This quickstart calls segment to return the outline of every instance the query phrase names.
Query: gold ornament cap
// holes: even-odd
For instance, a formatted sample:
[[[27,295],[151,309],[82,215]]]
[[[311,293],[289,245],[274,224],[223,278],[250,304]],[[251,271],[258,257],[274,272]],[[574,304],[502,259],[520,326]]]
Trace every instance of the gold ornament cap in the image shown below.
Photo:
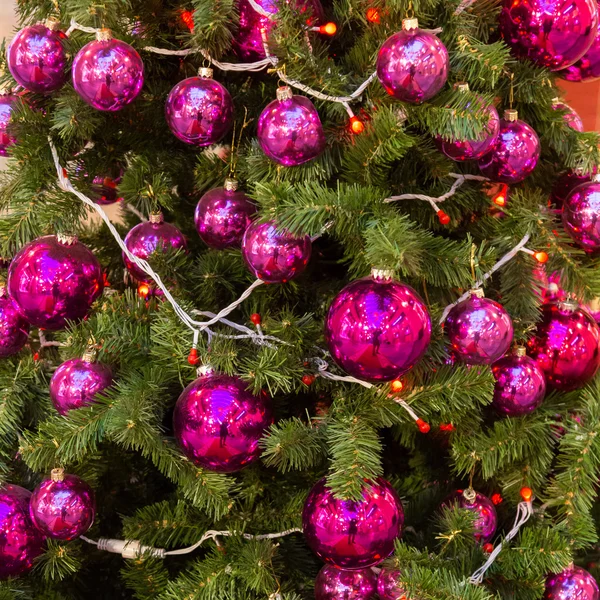
[[[593,175],[591,179],[592,181],[592,182],[596,183],[600,182],[600,172],[597,172],[597,173]]]
[[[517,357],[522,357],[526,356],[526,348],[523,346],[517,346],[514,351],[514,355]]]
[[[197,368],[196,374],[197,372],[197,377],[203,377],[208,376],[214,373],[214,368],[209,364],[204,364]]]
[[[51,471],[50,477],[53,482],[60,482],[64,481],[65,477],[65,472],[63,468],[56,468]]]
[[[234,178],[229,178],[229,177],[225,179],[224,186],[225,191],[229,192],[233,192],[237,191],[239,184],[238,180]]]
[[[472,504],[476,501],[477,495],[474,489],[470,487],[466,489],[465,489],[462,494],[464,499],[467,503]]]
[[[89,345],[88,347],[83,354],[81,359],[83,362],[90,363],[94,363],[96,360],[98,352],[97,351],[96,347]]]
[[[372,268],[371,273],[372,278],[377,281],[389,281],[393,279],[394,275],[394,271],[391,269]]]
[[[49,30],[54,31],[58,31],[60,28],[60,21],[58,18],[54,17],[49,17],[45,20],[44,24]]]
[[[164,216],[162,212],[158,212],[150,214],[149,218],[149,222],[153,224],[159,224],[164,222]]]
[[[402,29],[405,31],[410,31],[416,29],[418,29],[419,25],[418,20],[417,18],[407,18],[402,20]]]
[[[212,68],[208,67],[201,67],[198,72],[199,77],[203,78],[212,79],[213,77],[214,72]]]
[[[470,290],[470,295],[479,298],[484,298],[485,296],[485,294],[482,288],[477,288]]]
[[[278,101],[283,101],[291,99],[293,96],[293,92],[291,87],[289,86],[281,86],[277,89],[276,96]]]
[[[465,93],[470,91],[469,83],[465,82],[459,82],[454,85],[454,88],[462,93]]]
[[[563,311],[572,312],[579,308],[579,304],[574,298],[568,298],[559,302],[558,303],[558,308]]]
[[[504,120],[511,122],[514,122],[518,120],[518,111],[515,109],[506,109],[504,112]]]
[[[103,29],[99,29],[96,33],[96,37],[97,41],[108,41],[114,38],[111,30],[106,28],[101,28]]]
[[[67,246],[73,245],[77,243],[78,239],[77,235],[69,233],[58,233],[56,236],[59,244]]]

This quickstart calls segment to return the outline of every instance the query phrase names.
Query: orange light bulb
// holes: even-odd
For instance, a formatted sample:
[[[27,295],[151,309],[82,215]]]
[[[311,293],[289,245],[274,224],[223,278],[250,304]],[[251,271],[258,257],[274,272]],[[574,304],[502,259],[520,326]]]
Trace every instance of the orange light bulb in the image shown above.
[[[403,384],[401,380],[397,379],[396,379],[391,382],[391,388],[394,393],[398,393],[402,391],[403,387]]]
[[[334,22],[329,22],[319,27],[319,33],[324,34],[332,36],[336,34],[337,30],[337,26]]]
[[[351,129],[354,134],[360,134],[364,131],[365,127],[363,122],[357,117],[353,115],[350,119],[350,125]]]
[[[446,225],[450,224],[451,220],[449,216],[444,211],[440,209],[436,213],[440,222],[442,225]]]
[[[531,488],[527,487],[522,487],[520,491],[520,494],[522,498],[525,502],[529,502],[532,500],[533,494]]]
[[[430,427],[429,423],[426,422],[420,418],[416,420],[416,422],[421,433],[427,433],[430,431]]]
[[[378,9],[376,8],[369,8],[366,12],[366,17],[368,21],[377,24],[381,23],[380,22],[380,13]]]
[[[150,292],[150,287],[146,284],[140,284],[137,291],[139,296],[145,299],[147,298]]]
[[[539,251],[534,253],[534,257],[539,263],[543,264],[547,262],[549,258],[548,254],[543,251]]]
[[[496,195],[492,198],[493,203],[500,207],[505,207],[507,203],[508,195],[508,186],[504,183],[500,188]]]
[[[193,12],[191,11],[183,11],[182,10],[181,15],[182,20],[192,34],[194,31],[194,27]]]

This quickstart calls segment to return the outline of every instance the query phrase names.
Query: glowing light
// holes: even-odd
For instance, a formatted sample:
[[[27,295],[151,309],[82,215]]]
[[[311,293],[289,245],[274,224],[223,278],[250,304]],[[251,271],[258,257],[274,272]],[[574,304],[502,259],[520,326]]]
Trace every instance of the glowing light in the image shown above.
[[[143,283],[138,286],[138,295],[143,298],[146,299],[150,293],[150,288],[147,284]]]
[[[192,34],[194,31],[194,26],[193,13],[192,11],[188,11],[187,10],[181,12],[181,16],[182,20]]]
[[[442,225],[446,225],[450,224],[451,220],[449,216],[444,211],[440,209],[436,213],[440,222]]]
[[[337,30],[337,26],[334,22],[329,22],[319,27],[319,33],[324,34],[332,36],[336,34]]]
[[[253,313],[250,317],[250,320],[253,324],[257,326],[261,324],[262,321],[261,316],[261,315],[257,313]]]
[[[492,199],[493,203],[500,207],[505,207],[507,203],[508,195],[508,186],[504,183],[496,194]]]
[[[428,433],[430,430],[430,425],[426,422],[419,418],[416,422],[421,433]]]
[[[372,23],[379,24],[380,22],[380,13],[378,9],[376,8],[369,8],[366,12],[366,17],[368,21]]]
[[[531,488],[527,487],[522,487],[520,491],[521,496],[525,502],[529,502],[532,500],[533,494]]]
[[[397,379],[391,382],[391,388],[393,392],[397,393],[401,392],[403,388],[403,384],[401,380]]]
[[[364,124],[358,117],[354,116],[350,118],[350,127],[353,133],[358,135],[362,133],[363,132],[365,128]]]
[[[503,502],[503,498],[501,494],[499,493],[494,493],[491,497],[491,499],[494,505],[498,505],[502,503]]]
[[[534,252],[534,257],[539,263],[543,264],[547,262],[549,258],[548,254],[544,251]]]

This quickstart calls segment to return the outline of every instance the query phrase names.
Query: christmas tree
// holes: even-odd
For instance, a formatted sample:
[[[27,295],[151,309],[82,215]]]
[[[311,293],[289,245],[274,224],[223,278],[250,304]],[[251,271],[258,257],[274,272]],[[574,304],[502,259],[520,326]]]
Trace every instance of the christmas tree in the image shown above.
[[[135,598],[141,600],[473,600],[512,599],[597,600],[597,484],[600,468],[600,331],[594,310],[600,291],[600,199],[598,133],[585,131],[577,114],[561,98],[559,80],[587,81],[600,76],[599,14],[595,0],[219,0],[18,0],[19,31],[3,49],[0,106],[0,151],[10,157],[0,190],[0,599]]]

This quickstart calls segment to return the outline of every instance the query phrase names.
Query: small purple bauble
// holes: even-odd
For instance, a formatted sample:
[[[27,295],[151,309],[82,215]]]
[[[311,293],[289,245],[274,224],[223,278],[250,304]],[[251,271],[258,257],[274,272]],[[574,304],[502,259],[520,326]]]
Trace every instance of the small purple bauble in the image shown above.
[[[124,241],[126,246],[131,253],[138,258],[146,260],[155,252],[164,252],[167,248],[187,250],[187,243],[185,238],[178,228],[171,224],[165,223],[162,213],[151,214],[149,221],[138,224],[129,231]],[[122,256],[127,269],[133,278],[139,282],[149,284],[153,283],[153,279],[130,260],[124,252]]]
[[[8,156],[8,147],[16,143],[16,139],[11,131],[12,128],[11,121],[12,114],[17,97],[13,94],[0,92],[0,156]]]
[[[9,296],[5,287],[0,286],[0,358],[8,357],[19,352],[27,341],[30,327],[28,322],[19,314],[17,307]]]
[[[482,174],[495,182],[514,184],[522,181],[533,172],[537,164],[541,151],[539,138],[531,126],[518,118],[517,111],[507,110],[500,122],[500,130],[497,140],[488,153],[481,158],[478,163]]]
[[[50,478],[42,481],[36,488],[31,497],[29,508],[30,516],[35,526],[47,537],[66,541],[75,539],[87,532],[93,523],[95,516],[95,496],[93,490],[87,483],[77,476],[64,473],[63,469],[54,469]]]
[[[563,204],[566,199],[575,188],[580,185],[591,181],[591,175],[572,170],[568,170],[560,175],[553,186],[550,199],[556,208],[562,208]]]
[[[144,69],[141,57],[133,47],[122,41],[112,38],[112,34],[107,30],[101,30],[98,34],[98,39],[87,44],[76,54],[72,67],[73,83],[76,91],[86,103],[100,111],[117,111],[134,101],[141,91],[144,83]]]
[[[319,558],[341,569],[363,569],[380,563],[394,551],[394,541],[401,536],[404,519],[404,514],[401,502],[393,488],[386,480],[379,478],[365,486],[360,501],[336,499],[323,477],[312,489],[305,503],[302,517],[304,536],[308,545]]]
[[[94,254],[74,236],[60,234],[40,237],[24,246],[13,259],[9,267],[7,288],[21,315],[33,326],[51,330],[63,329],[69,320],[79,320],[87,316],[93,303],[102,293],[104,284],[101,266]]]
[[[112,177],[99,175],[93,178],[91,187],[92,189],[92,193],[90,197],[93,201],[102,206],[113,204],[123,199],[118,196],[117,188],[122,176],[120,175],[113,179]]]
[[[594,578],[589,572],[578,566],[574,565],[557,574],[552,574],[547,577],[544,596],[544,600],[600,600],[600,592],[598,584]]]
[[[517,58],[526,58],[539,65],[555,71],[568,67],[583,57],[594,41],[598,26],[598,11],[596,0],[504,0],[500,20],[500,30],[504,40]]]
[[[221,473],[236,472],[259,459],[261,453],[260,442],[265,430],[273,423],[273,417],[270,398],[264,391],[254,396],[247,388],[247,383],[237,377],[221,374],[210,374],[199,378],[186,387],[176,403],[173,420],[175,436],[185,455],[196,464],[209,470]]]
[[[202,147],[211,145],[221,140],[231,128],[233,123],[233,101],[227,89],[220,83],[212,79],[213,71],[208,68],[202,68],[198,76],[188,78],[178,83],[170,92],[165,105],[165,114],[168,125],[175,136],[185,143]]]
[[[431,322],[427,307],[413,288],[392,279],[392,272],[374,270],[372,276],[354,281],[341,290],[331,304],[325,323],[325,336],[331,356],[339,366],[351,375],[360,379],[375,382],[389,381],[404,374],[420,360],[428,347],[431,335]]]
[[[308,98],[300,95],[294,95],[290,87],[284,86],[277,89],[277,99],[268,104],[259,117],[257,129],[258,142],[264,153],[272,160],[284,166],[297,166],[307,162],[317,157],[324,151],[326,142],[322,124],[315,106]]]
[[[444,502],[445,505],[456,505],[464,509],[471,511],[477,515],[474,524],[474,536],[476,540],[482,543],[488,543],[493,537],[497,528],[498,519],[496,510],[492,501],[486,496],[471,489],[456,491],[449,499]]]
[[[415,104],[419,104],[435,96],[444,86],[448,78],[449,66],[449,57],[447,49],[438,37],[429,32],[419,29],[417,19],[404,19],[403,24],[403,29],[386,40],[379,51],[376,65],[378,78],[388,94],[399,100]]]
[[[565,230],[574,241],[585,250],[591,253],[600,249],[600,175],[595,175],[589,183],[584,183],[576,187],[569,195],[563,203],[562,220]]]
[[[29,514],[29,503],[31,494],[28,490],[16,485],[7,484],[0,488],[0,579],[6,579],[10,577],[16,577],[25,573],[31,569],[35,558],[43,553],[44,543],[44,538],[31,521]]]
[[[48,93],[60,89],[66,81],[67,75],[65,69],[67,62],[66,52],[63,43],[65,36],[58,28],[58,23],[54,20],[49,20],[44,24],[38,24],[25,27],[16,34],[9,46],[7,52],[7,63],[10,71],[17,82],[27,90],[38,93]]]
[[[226,179],[224,187],[215,188],[204,194],[197,205],[194,219],[196,228],[201,239],[210,247],[220,249],[240,246],[245,232],[252,221],[252,218],[256,212],[256,207],[245,193],[237,190],[238,185],[236,179]]]
[[[379,574],[377,582],[377,592],[379,596],[379,600],[399,600],[406,599],[407,595],[406,591],[399,582],[400,572],[398,569],[383,566]]]
[[[599,18],[597,31],[594,40],[589,48],[586,52],[579,60],[569,67],[556,73],[561,77],[572,82],[585,82],[594,81],[600,78],[600,20]]]
[[[583,122],[581,118],[577,112],[571,107],[567,104],[557,99],[555,99],[552,104],[552,108],[555,110],[565,111],[565,114],[563,115],[563,119],[566,124],[574,130],[578,132],[584,132],[584,127]]]
[[[377,577],[371,568],[356,570],[343,570],[331,565],[325,565],[318,574],[315,583],[315,600],[373,600],[375,596]]]
[[[296,277],[304,271],[310,259],[312,246],[311,239],[307,236],[297,237],[282,229],[278,229],[273,222],[260,223],[254,222],[247,228],[242,240],[242,254],[247,265],[254,275],[267,283],[284,283]]]

